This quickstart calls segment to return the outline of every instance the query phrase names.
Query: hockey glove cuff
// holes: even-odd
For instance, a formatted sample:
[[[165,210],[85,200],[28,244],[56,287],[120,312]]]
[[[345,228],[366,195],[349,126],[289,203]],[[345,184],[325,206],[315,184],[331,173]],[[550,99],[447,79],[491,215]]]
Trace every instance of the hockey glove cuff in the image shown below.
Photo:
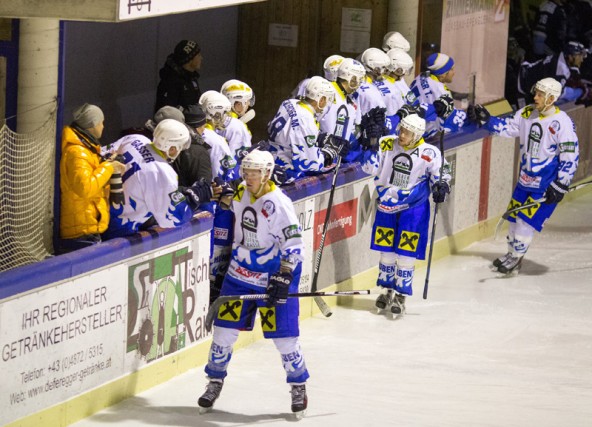
[[[433,201],[438,204],[445,202],[447,196],[450,192],[450,188],[447,182],[443,181],[438,181],[433,184],[432,189],[432,193]]]
[[[396,113],[396,114],[401,120],[411,114],[417,113],[417,109],[413,106],[408,104],[405,104],[401,106],[401,107]],[[424,112],[424,117],[425,115],[425,110]]]
[[[545,204],[556,204],[560,202],[563,198],[565,194],[569,191],[569,187],[563,184],[558,181],[553,181],[547,189],[545,193]]]
[[[220,177],[215,177],[213,184],[218,187],[221,187],[221,191],[219,195],[220,196],[219,200],[219,204],[222,209],[226,210],[230,209],[230,205],[231,205],[234,194],[234,190],[230,184],[226,182]]]
[[[271,181],[272,181],[278,186],[280,186],[286,182],[288,178],[285,167],[275,164],[274,169],[271,177]]]
[[[268,307],[272,307],[278,304],[286,304],[289,292],[289,288],[293,278],[292,272],[286,271],[276,273],[270,276],[269,281],[266,292],[268,294],[267,305]]]

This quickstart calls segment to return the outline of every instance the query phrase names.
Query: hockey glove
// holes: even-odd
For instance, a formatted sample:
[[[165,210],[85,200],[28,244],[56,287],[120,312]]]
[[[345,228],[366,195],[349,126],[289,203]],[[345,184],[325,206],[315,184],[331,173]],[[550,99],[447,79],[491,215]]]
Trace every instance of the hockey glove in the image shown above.
[[[467,109],[467,115],[470,120],[477,123],[480,127],[484,125],[488,122],[490,118],[490,114],[486,108],[479,104],[474,105],[469,105]]]
[[[281,186],[282,185],[286,182],[288,178],[287,176],[285,167],[275,164],[274,169],[271,177],[271,181],[273,181],[277,186]]]
[[[250,147],[247,147],[243,146],[239,148],[235,152],[237,160],[240,162],[250,151]]]
[[[561,183],[557,181],[553,181],[547,189],[544,196],[546,204],[557,204],[562,200],[564,196],[569,190],[568,186]]]
[[[452,97],[448,94],[444,94],[434,101],[433,105],[436,111],[437,116],[442,119],[446,120],[454,110],[454,101]]]
[[[381,125],[383,126],[386,120],[386,108],[376,107],[375,107],[368,111],[367,115],[369,116],[370,122],[372,122],[375,124]]]
[[[214,185],[221,188],[221,192],[219,194],[219,206],[224,210],[229,210],[231,205],[234,194],[234,190],[229,183],[225,182],[222,178],[218,177],[214,177]]]
[[[436,181],[432,187],[432,193],[433,201],[438,204],[445,202],[447,194],[451,193],[450,192],[450,188],[447,182],[443,181]]]
[[[195,212],[199,207],[200,204],[206,203],[210,201],[212,197],[212,192],[210,184],[202,178],[194,183],[191,187],[180,188],[181,193],[186,197],[187,202],[192,210]]]
[[[417,110],[414,106],[407,104],[403,104],[400,109],[396,112],[396,114],[401,120],[411,114],[418,114]],[[424,115],[425,117],[425,112]]]
[[[293,278],[292,272],[287,271],[285,272],[278,272],[270,276],[269,283],[267,287],[266,292],[269,296],[267,300],[267,306],[272,307],[278,304],[286,304],[289,291],[289,288]]]

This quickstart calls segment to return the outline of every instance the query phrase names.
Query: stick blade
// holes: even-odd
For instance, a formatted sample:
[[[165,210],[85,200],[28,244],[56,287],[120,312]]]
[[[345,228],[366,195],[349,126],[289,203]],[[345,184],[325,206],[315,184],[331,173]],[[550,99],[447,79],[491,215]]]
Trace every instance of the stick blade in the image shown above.
[[[330,306],[319,296],[315,297],[314,296],[314,300],[322,314],[326,317],[331,317],[332,313]]]

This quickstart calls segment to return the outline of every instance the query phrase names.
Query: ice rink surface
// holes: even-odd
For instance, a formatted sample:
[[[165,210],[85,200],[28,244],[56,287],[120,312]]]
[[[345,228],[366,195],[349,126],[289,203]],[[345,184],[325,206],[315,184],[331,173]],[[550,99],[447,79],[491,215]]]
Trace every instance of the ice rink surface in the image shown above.
[[[374,306],[375,295],[356,297],[353,307],[338,307],[329,319],[320,315],[301,321],[301,343],[311,377],[307,384],[309,404],[306,417],[298,422],[300,426],[503,427],[592,426],[592,192],[571,201],[562,203],[541,234],[536,235],[518,277],[500,278],[488,269],[491,261],[506,250],[503,235],[476,243],[460,253],[432,264],[428,300],[421,297],[425,276],[425,267],[416,272],[413,297],[407,301],[407,315],[399,319],[376,314]],[[75,424],[76,427],[105,426],[278,426],[296,422],[290,411],[290,396],[280,358],[272,342],[262,340],[234,354],[222,393],[212,412],[199,416],[196,401],[207,383],[202,366]]]

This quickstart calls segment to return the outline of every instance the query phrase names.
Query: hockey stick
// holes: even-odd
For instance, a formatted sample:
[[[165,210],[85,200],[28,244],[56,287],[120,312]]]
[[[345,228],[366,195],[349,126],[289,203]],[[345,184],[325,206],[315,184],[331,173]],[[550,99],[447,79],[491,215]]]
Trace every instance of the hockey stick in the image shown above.
[[[545,197],[535,200],[531,202],[515,207],[504,212],[497,223],[494,235],[494,240],[497,240],[498,235],[502,225],[504,221],[508,219],[511,215],[517,212],[525,209],[529,209],[536,206],[545,201]],[[572,186],[568,188],[568,193],[577,190],[586,186],[592,184],[592,181],[588,181],[583,183]]]
[[[335,167],[332,182],[325,219],[319,247],[313,268],[313,278],[311,288],[312,293],[317,291],[317,285],[324,245],[328,228],[333,201],[338,173],[341,163],[342,158],[339,156]],[[337,121],[336,123],[335,134],[344,138],[346,134],[346,127],[349,116],[346,105],[344,104],[339,107],[336,115]],[[330,317],[332,314],[330,307],[320,296],[315,296],[314,300],[321,312],[326,317]]]
[[[429,278],[431,269],[431,262],[432,258],[435,235],[435,231],[437,222],[437,218],[438,210],[439,203],[435,203],[434,212],[434,217],[433,219],[429,253],[427,264],[426,276],[424,285],[423,296],[423,300],[427,299],[429,282]],[[443,143],[444,139],[444,129],[440,133],[439,144],[442,158],[441,162],[440,171],[439,182],[442,183],[443,179],[443,173],[445,160],[444,157],[444,147]]]
[[[210,306],[206,315],[205,322],[206,331],[210,331],[215,317],[219,311],[223,304],[239,300],[243,301],[246,300],[264,300],[270,297],[268,294],[247,294],[243,295],[230,295],[218,297]],[[288,298],[295,298],[310,297],[319,298],[322,296],[328,297],[335,296],[345,296],[368,295],[373,292],[370,290],[352,290],[350,291],[320,292],[309,292],[288,294]]]
[[[239,118],[239,120],[246,124],[247,123],[253,119],[256,115],[255,110],[251,109],[244,114],[244,115]]]

